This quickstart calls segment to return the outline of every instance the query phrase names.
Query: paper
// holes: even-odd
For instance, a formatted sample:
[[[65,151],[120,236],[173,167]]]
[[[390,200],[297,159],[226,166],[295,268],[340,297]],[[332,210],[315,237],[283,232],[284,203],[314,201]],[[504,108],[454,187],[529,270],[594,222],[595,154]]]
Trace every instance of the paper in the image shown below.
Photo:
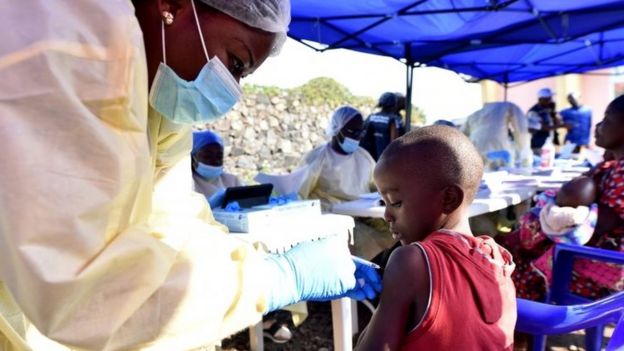
[[[288,174],[273,175],[261,172],[253,179],[259,183],[268,183],[273,184],[275,192],[279,195],[284,195],[292,193],[297,193],[304,182],[308,178],[309,168],[307,167],[301,167]]]
[[[583,155],[592,166],[594,166],[603,161],[603,156],[604,150],[600,149],[584,149],[583,151]]]
[[[559,158],[564,159],[568,159],[572,157],[572,154],[576,146],[576,144],[572,143],[567,143],[560,149]]]
[[[373,200],[377,200],[381,198],[380,194],[377,192],[370,192],[372,193],[367,193],[359,195],[359,198],[362,199]]]

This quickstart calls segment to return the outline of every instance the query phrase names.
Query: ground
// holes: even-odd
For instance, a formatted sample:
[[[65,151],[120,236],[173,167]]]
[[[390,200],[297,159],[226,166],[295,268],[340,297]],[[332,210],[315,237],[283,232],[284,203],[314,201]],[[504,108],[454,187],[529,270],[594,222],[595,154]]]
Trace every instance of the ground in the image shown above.
[[[292,329],[293,333],[293,339],[289,342],[285,344],[276,344],[265,338],[265,350],[270,351],[291,351],[308,350],[312,351],[329,350],[333,350],[333,342],[331,316],[331,307],[329,302],[310,302],[308,305],[309,316],[306,320],[300,327]],[[249,350],[249,337],[247,331],[243,331],[230,338],[223,341],[222,348],[225,351],[240,351]]]

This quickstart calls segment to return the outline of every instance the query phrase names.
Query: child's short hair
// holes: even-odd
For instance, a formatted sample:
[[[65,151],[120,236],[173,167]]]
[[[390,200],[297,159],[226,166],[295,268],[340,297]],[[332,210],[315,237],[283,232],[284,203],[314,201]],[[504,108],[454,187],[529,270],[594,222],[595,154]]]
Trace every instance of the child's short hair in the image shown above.
[[[481,157],[472,142],[463,134],[454,128],[441,125],[433,125],[414,130],[395,140],[385,149],[380,158],[379,163],[396,161],[401,162],[409,162],[410,169],[414,169],[415,173],[427,175],[427,179],[434,185],[444,186],[457,185],[463,189],[467,201],[471,202],[478,191],[483,173],[483,162]]]

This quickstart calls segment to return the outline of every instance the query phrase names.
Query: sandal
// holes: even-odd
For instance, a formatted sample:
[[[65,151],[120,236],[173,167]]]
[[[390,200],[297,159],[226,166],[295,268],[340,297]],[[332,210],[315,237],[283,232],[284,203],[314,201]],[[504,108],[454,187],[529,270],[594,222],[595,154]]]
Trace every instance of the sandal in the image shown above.
[[[263,333],[264,337],[268,338],[275,343],[281,344],[290,341],[292,338],[292,332],[284,325],[277,322],[273,322],[269,327],[262,329],[264,329]]]

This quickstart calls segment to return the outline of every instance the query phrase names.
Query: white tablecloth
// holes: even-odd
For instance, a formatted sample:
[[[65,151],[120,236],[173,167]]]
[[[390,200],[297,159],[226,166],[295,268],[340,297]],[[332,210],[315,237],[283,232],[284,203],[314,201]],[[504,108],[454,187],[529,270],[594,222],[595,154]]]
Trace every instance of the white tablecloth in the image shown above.
[[[345,244],[352,241],[351,233],[355,225],[352,217],[336,214],[323,214],[323,215],[304,217],[300,216],[292,217],[285,217],[281,220],[273,223],[262,230],[256,231],[249,233],[239,233],[233,232],[229,234],[253,244],[260,243],[270,252],[277,253],[283,252],[302,242],[313,240],[332,235],[340,235],[345,236]]]
[[[470,217],[500,210],[528,199],[537,192],[553,188],[557,189],[570,180],[589,170],[585,167],[573,166],[567,166],[547,169],[521,170],[517,169],[495,172],[484,173],[484,183],[490,188],[481,190],[477,195],[470,208]],[[331,210],[333,213],[358,217],[383,218],[385,207],[379,204],[380,195],[373,193],[364,195],[359,199],[334,205]]]
[[[481,192],[477,195],[470,208],[470,215],[471,217],[490,212],[494,212],[519,203],[530,198],[536,191],[536,187],[517,187],[514,189],[507,189],[503,191],[495,193]],[[378,199],[371,199],[369,195],[368,197],[335,205],[331,208],[333,213],[358,217],[362,217],[383,218],[385,207],[380,205]]]

